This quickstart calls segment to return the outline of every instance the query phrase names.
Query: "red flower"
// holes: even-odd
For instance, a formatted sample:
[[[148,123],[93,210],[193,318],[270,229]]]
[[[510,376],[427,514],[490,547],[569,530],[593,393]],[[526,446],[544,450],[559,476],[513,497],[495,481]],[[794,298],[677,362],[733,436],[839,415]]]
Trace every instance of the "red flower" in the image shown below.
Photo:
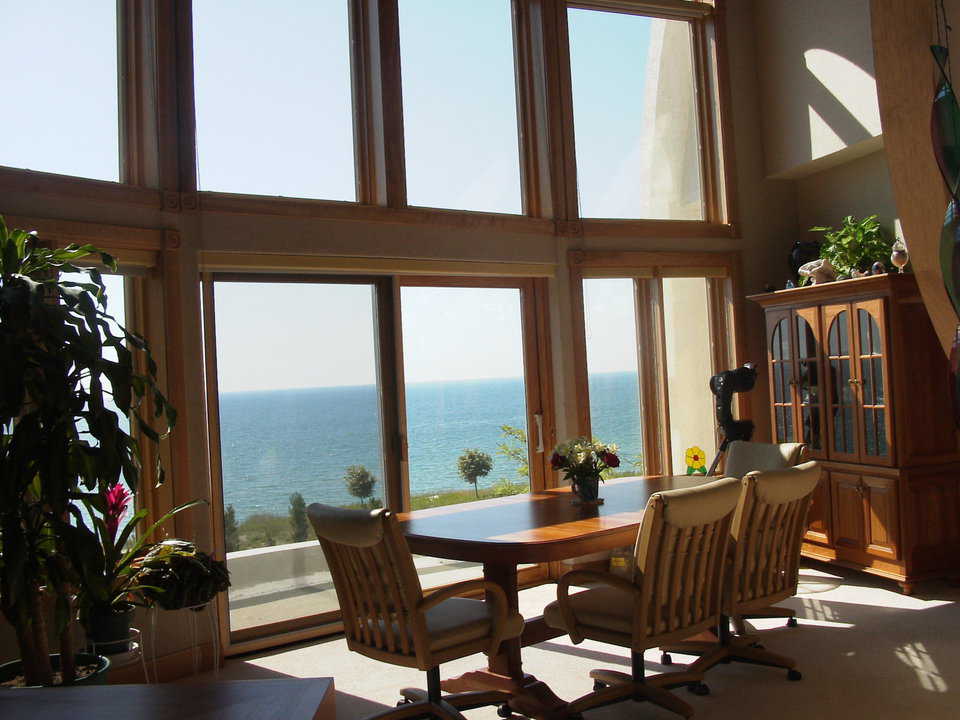
[[[105,521],[106,527],[111,539],[114,540],[121,520],[131,498],[131,494],[123,484],[118,483],[106,492],[105,498],[106,504]]]
[[[617,455],[611,452],[607,451],[602,454],[601,459],[608,467],[613,468],[619,467],[620,461]]]
[[[555,470],[562,468],[564,464],[564,459],[558,452],[554,452],[550,459],[551,467]]]

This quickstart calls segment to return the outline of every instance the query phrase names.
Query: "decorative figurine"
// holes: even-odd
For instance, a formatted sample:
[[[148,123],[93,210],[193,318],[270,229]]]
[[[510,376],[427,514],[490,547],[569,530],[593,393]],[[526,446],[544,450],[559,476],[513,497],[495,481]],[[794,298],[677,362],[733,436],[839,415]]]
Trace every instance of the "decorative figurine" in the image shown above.
[[[897,238],[892,247],[890,259],[893,265],[898,268],[898,273],[903,274],[904,268],[909,262],[909,254],[905,243],[902,238]]]
[[[829,260],[824,258],[811,261],[804,264],[798,270],[800,276],[809,277],[811,284],[830,282],[837,279],[837,274],[835,269],[832,265]]]
[[[881,275],[886,274],[887,270],[883,263],[880,261],[875,261],[871,267],[871,275]]]

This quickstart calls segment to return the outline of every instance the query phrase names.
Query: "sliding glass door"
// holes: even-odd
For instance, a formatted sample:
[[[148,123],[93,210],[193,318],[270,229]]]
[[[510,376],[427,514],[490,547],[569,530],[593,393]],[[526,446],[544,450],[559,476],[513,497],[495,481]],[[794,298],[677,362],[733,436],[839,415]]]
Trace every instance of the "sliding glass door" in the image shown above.
[[[400,295],[405,428],[408,501],[410,509],[429,508],[529,492],[531,485],[531,466],[536,467],[544,451],[539,388],[527,378],[524,329],[525,283],[513,281],[465,280],[403,279]],[[477,564],[419,557],[415,558],[424,587],[435,587],[479,575]]]
[[[242,637],[254,628],[264,629],[337,611],[337,600],[326,564],[306,515],[306,505],[316,502],[347,507],[378,507],[384,505],[385,491],[375,286],[373,282],[242,281],[217,278],[207,296],[215,315],[216,412],[223,508],[223,539],[232,583],[229,593],[230,630],[234,637]]]
[[[356,508],[420,509],[521,493],[544,487],[546,459],[555,441],[548,380],[545,317],[545,280],[513,279],[248,275],[204,274],[203,288],[211,465],[215,497],[223,504],[214,512],[232,583],[222,611],[229,621],[222,634],[229,649],[267,645],[271,637],[301,638],[340,618],[336,595],[322,552],[306,519],[305,507],[313,502]],[[440,586],[480,574],[476,565],[417,557],[424,587]]]

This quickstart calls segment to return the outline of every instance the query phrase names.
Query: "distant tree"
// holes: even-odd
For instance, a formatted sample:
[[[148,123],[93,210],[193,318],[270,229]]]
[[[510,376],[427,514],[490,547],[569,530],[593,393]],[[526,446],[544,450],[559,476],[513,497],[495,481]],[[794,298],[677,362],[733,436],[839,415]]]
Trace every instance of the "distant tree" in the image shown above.
[[[477,496],[479,499],[478,482],[478,478],[485,476],[489,473],[493,466],[493,461],[490,455],[478,449],[465,449],[458,461],[458,470],[461,477],[468,483],[473,485]]]
[[[289,516],[293,542],[302,542],[308,540],[308,521],[306,511],[306,504],[302,496],[299,492],[295,492],[289,496]]]
[[[362,465],[351,465],[346,470],[344,480],[349,493],[355,497],[359,498],[362,506],[366,506],[366,499],[372,495],[377,479],[373,474]]]
[[[500,430],[504,440],[497,445],[496,453],[508,459],[517,464],[517,474],[523,478],[529,478],[529,466],[527,442],[527,434],[524,429],[507,425],[501,425]]]
[[[233,505],[228,505],[224,513],[224,525],[225,547],[226,552],[231,552],[239,550],[239,527],[236,518],[235,510]]]

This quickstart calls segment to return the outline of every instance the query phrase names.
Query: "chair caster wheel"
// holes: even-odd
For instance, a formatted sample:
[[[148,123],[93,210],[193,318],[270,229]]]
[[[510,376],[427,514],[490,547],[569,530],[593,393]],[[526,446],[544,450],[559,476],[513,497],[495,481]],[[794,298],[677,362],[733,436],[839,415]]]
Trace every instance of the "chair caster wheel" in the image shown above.
[[[699,696],[705,696],[710,694],[710,688],[705,683],[700,682],[688,685],[688,690],[693,694]]]
[[[790,617],[787,621],[786,625],[789,627],[794,628],[792,627],[797,627],[798,623],[796,618],[794,617]]]
[[[503,718],[512,718],[513,716],[512,711],[507,703],[503,703],[497,707],[497,713],[498,717]]]
[[[802,678],[802,673],[794,669],[789,669],[787,673],[787,679],[790,681],[800,681]]]
[[[668,666],[673,664],[672,656],[668,653],[662,653],[660,661],[660,664]]]
[[[593,683],[593,689],[595,693],[606,688],[610,686],[609,685],[600,680],[595,679]]]

